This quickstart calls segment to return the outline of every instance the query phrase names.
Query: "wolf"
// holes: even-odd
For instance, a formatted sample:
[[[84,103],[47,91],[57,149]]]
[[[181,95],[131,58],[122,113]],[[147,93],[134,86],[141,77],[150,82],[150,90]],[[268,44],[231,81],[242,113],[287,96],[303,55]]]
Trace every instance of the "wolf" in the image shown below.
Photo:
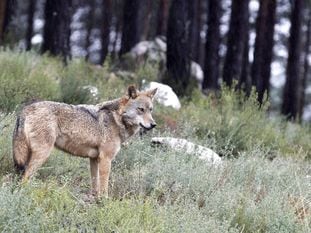
[[[36,102],[25,106],[18,115],[13,135],[13,158],[15,166],[18,170],[22,172],[22,180],[25,181],[29,180],[40,166],[47,160],[51,152],[54,147],[73,155],[88,158],[90,159],[92,194],[98,197],[103,196],[108,197],[108,188],[109,176],[111,169],[111,163],[120,149],[121,145],[141,129],[150,130],[157,125],[152,116],[153,106],[153,99],[158,89],[139,91],[132,85],[127,88],[127,94],[119,98],[96,105],[72,105],[49,101]]]

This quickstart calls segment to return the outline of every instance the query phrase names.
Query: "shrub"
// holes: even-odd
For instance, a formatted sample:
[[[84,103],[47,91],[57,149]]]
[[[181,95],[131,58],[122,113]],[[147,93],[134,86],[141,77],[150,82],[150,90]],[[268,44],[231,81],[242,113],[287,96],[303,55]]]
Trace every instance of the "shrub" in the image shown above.
[[[0,52],[0,68],[1,72],[0,77],[0,111],[4,111],[6,112],[11,111],[17,107],[15,106],[27,100],[36,99],[51,99],[49,100],[57,99],[59,95],[58,85],[54,75],[59,69],[58,63],[46,57],[35,55],[31,53],[16,53],[5,51]]]
[[[265,151],[265,155],[272,158],[279,155],[307,158],[311,147],[307,141],[311,141],[310,127],[301,127],[295,124],[288,123],[279,116],[269,117],[267,111],[269,103],[265,102],[259,107],[255,93],[252,93],[250,97],[246,98],[244,94],[228,88],[223,87],[220,98],[212,96],[206,97],[199,93],[195,93],[191,102],[186,102],[180,113],[176,114],[177,121],[184,125],[185,129],[187,135],[196,138],[200,142],[216,150],[220,155],[227,156],[237,156],[245,152],[246,154],[258,147]]]

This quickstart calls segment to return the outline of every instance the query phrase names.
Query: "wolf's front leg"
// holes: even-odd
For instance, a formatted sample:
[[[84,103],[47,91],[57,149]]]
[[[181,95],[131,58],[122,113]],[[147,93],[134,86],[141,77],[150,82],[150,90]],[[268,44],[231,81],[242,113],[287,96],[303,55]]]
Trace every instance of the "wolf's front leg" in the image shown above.
[[[98,158],[90,158],[90,165],[91,175],[92,193],[93,195],[98,196],[99,190],[99,163]]]
[[[107,199],[108,197],[108,188],[109,178],[111,167],[111,165],[112,159],[106,155],[104,155],[99,157],[99,191],[98,196],[100,196],[103,194]]]

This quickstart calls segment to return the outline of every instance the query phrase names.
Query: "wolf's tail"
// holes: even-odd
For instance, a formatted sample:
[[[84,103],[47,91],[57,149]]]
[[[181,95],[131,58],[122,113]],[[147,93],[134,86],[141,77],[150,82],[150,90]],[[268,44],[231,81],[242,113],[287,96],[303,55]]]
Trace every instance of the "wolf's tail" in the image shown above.
[[[13,156],[14,164],[15,168],[18,173],[23,173],[25,169],[25,167],[29,159],[30,153],[29,147],[25,133],[24,128],[24,118],[19,116],[17,119],[13,135]]]

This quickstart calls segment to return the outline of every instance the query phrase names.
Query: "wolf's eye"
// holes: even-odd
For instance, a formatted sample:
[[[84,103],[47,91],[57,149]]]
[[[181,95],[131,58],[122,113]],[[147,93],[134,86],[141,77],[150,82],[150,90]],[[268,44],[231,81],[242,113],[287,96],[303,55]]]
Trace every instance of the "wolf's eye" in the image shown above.
[[[141,107],[137,108],[140,112],[144,112],[144,108],[139,108]]]
[[[150,112],[154,111],[153,110],[153,108],[150,108]]]

